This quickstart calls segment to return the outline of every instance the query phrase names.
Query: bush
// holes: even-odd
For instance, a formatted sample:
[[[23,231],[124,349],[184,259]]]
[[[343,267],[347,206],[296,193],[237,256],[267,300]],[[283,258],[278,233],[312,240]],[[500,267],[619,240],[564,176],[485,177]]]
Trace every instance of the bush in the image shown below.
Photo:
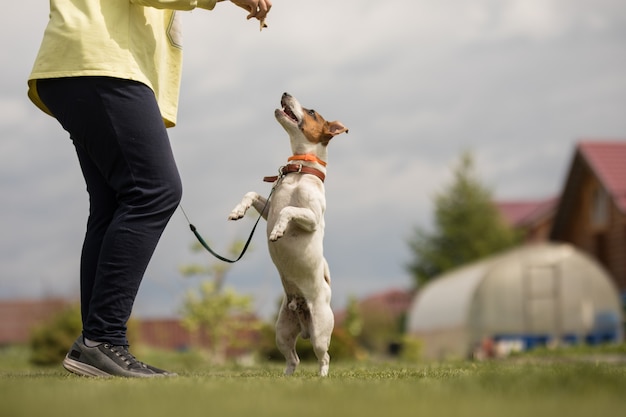
[[[403,336],[404,316],[397,316],[382,307],[370,307],[361,311],[362,325],[361,333],[356,337],[357,343],[373,355],[385,356],[390,355],[395,356],[398,352]]]
[[[77,337],[81,333],[82,327],[80,309],[79,305],[73,305],[54,315],[50,319],[34,329],[30,337],[31,356],[30,360],[33,364],[40,365],[48,365],[57,364],[61,362]]]
[[[400,351],[400,358],[406,361],[413,362],[419,362],[422,358],[423,345],[421,340],[417,338],[407,335],[405,335],[402,342],[402,347]]]

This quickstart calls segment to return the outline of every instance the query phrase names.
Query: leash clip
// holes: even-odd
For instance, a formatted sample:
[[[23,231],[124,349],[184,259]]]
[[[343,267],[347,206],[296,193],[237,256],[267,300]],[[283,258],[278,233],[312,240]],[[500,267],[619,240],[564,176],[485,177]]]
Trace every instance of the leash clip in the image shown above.
[[[279,174],[279,178],[281,178],[281,179],[291,172],[300,173],[302,172],[303,166],[302,164],[290,164],[289,167],[297,167],[297,171],[290,171],[284,172],[287,167],[287,165],[281,166],[278,170]]]

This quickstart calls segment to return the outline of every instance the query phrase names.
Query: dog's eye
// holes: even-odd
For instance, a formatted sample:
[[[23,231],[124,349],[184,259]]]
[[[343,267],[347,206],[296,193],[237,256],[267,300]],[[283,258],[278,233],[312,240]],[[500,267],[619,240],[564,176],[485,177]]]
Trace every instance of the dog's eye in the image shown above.
[[[315,110],[311,109],[309,111],[308,109],[308,114],[311,116],[315,116],[316,114]]]

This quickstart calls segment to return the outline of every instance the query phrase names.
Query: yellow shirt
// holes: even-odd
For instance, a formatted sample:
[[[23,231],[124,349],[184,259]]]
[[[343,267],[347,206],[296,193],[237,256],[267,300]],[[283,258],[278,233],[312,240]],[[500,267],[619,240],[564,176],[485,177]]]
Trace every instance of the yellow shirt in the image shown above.
[[[176,122],[182,63],[182,44],[180,18],[176,10],[191,10],[197,7],[212,10],[218,0],[50,0],[50,19],[45,31],[41,46],[28,81],[28,97],[44,112],[51,114],[38,95],[36,79],[87,76],[104,76],[134,80],[144,83],[154,91],[165,124],[169,127],[174,126]]]

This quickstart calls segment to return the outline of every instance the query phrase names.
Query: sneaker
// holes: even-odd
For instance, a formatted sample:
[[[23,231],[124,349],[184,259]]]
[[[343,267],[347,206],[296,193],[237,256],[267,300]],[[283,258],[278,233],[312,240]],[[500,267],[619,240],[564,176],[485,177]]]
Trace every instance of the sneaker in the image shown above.
[[[65,369],[73,373],[84,376],[103,377],[117,376],[128,377],[154,377],[175,376],[175,374],[147,365],[137,360],[128,350],[128,346],[116,346],[109,343],[102,343],[94,347],[88,347],[85,343],[81,335],[74,343],[64,360],[63,365]]]
[[[155,373],[164,376],[169,377],[173,377],[178,376],[178,374],[174,372],[171,372],[161,369],[158,368],[148,364],[145,364],[146,368],[147,367]]]

